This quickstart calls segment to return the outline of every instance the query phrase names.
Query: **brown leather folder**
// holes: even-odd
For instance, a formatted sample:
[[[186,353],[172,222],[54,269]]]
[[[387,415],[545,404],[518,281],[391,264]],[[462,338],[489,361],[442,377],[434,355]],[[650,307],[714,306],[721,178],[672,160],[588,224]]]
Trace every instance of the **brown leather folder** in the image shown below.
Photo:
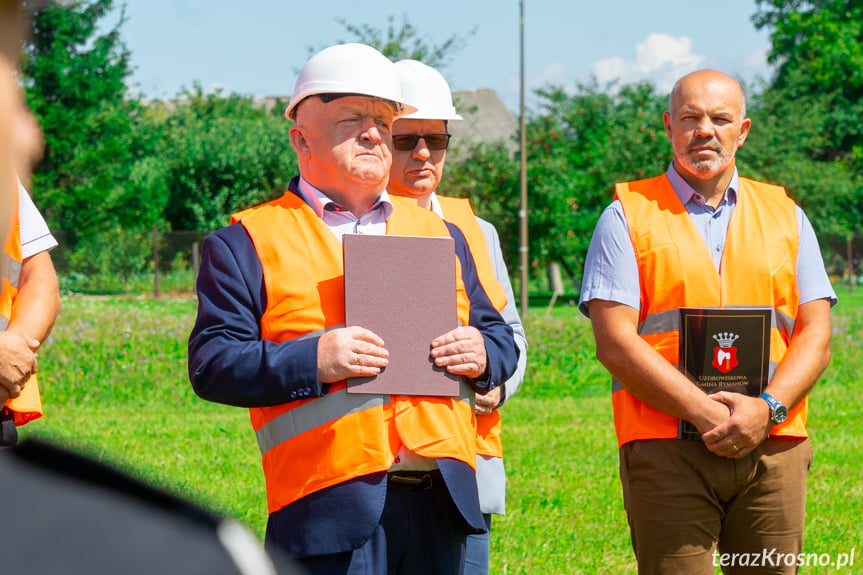
[[[347,392],[352,393],[446,396],[458,396],[460,379],[435,366],[430,355],[431,341],[458,326],[456,296],[454,239],[446,237],[382,236],[372,235],[344,235],[343,240],[346,326],[358,325],[373,331],[382,338],[389,353],[389,365],[377,376],[369,378],[351,378],[347,380]]]

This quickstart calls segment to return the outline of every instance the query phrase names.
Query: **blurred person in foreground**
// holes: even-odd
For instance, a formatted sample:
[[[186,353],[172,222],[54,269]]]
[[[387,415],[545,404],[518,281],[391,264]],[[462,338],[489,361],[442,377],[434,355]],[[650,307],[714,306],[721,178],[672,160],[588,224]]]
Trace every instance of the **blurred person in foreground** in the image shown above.
[[[42,142],[39,128],[26,106],[13,75],[22,36],[24,16],[18,2],[7,2],[0,4],[3,11],[2,69],[4,124],[3,144],[9,147],[0,156],[3,166],[2,182],[6,204],[8,221],[0,269],[3,284],[0,296],[0,401],[3,405],[0,415],[0,446],[5,447],[17,443],[17,428],[42,416],[41,398],[36,377],[37,366],[36,352],[51,330],[60,308],[59,286],[49,252],[56,243],[22,185],[20,177],[27,178],[34,162],[40,157]],[[17,186],[9,197],[9,185]]]
[[[505,381],[514,372],[518,357],[511,330],[485,295],[463,234],[411,201],[391,196],[385,190],[390,169],[393,120],[414,110],[405,105],[395,65],[368,45],[347,44],[326,48],[308,60],[299,75],[286,115],[295,121],[289,136],[298,157],[300,174],[281,198],[234,215],[234,223],[205,239],[198,284],[199,310],[189,343],[189,374],[196,393],[211,401],[249,408],[262,455],[269,514],[265,544],[272,554],[292,555],[310,573],[460,573],[463,567],[466,534],[485,531],[476,486],[476,428],[472,405],[474,392],[487,393]],[[346,233],[439,236],[455,238],[460,327],[429,342],[434,364],[462,377],[461,397],[346,394],[346,378],[375,376],[388,364],[388,350],[378,335],[360,326],[345,326],[341,237]]]
[[[487,574],[489,569],[489,541],[491,525],[491,514],[504,515],[506,479],[501,438],[501,419],[497,409],[520,388],[525,373],[527,341],[515,304],[509,276],[502,254],[498,233],[492,224],[476,216],[468,200],[437,195],[436,191],[442,179],[450,137],[447,122],[463,120],[454,107],[450,88],[444,77],[435,69],[415,60],[404,60],[396,63],[405,100],[418,110],[396,120],[393,126],[393,160],[387,189],[390,194],[415,199],[419,206],[432,211],[446,221],[457,225],[465,235],[478,269],[480,281],[492,302],[512,329],[519,354],[518,368],[511,378],[488,393],[477,395],[475,409],[477,416],[477,479],[481,508],[489,533],[469,535],[467,540],[465,574]]]
[[[813,457],[805,426],[809,393],[830,362],[830,307],[837,300],[825,271],[815,234],[802,210],[778,187],[739,177],[735,163],[736,150],[743,145],[750,130],[742,87],[732,78],[716,70],[701,70],[682,77],[674,87],[663,123],[673,148],[673,161],[664,176],[616,185],[616,199],[600,217],[586,259],[580,310],[591,318],[599,359],[613,376],[612,398],[619,449],[623,498],[640,573],[712,574],[721,563],[725,572],[793,573],[797,566],[776,561],[776,553],[786,556],[802,552],[807,475]],[[678,370],[679,307],[766,307],[772,310],[770,369],[767,385],[760,396],[722,391],[707,395]],[[730,556],[773,558],[757,569],[730,564]],[[680,419],[697,427],[695,439],[677,438]]]

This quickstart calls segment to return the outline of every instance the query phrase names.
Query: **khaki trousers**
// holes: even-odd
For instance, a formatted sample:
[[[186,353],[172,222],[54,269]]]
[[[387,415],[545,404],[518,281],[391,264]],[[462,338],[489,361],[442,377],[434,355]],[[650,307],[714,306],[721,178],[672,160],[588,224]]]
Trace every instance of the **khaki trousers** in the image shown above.
[[[731,459],[713,455],[701,441],[674,439],[639,440],[625,444],[620,450],[620,472],[624,502],[640,574],[659,574],[714,575],[715,567],[721,565],[724,573],[731,575],[761,573],[780,574],[795,573],[797,568],[786,555],[802,553],[807,478],[813,455],[809,439],[769,438],[743,459]]]

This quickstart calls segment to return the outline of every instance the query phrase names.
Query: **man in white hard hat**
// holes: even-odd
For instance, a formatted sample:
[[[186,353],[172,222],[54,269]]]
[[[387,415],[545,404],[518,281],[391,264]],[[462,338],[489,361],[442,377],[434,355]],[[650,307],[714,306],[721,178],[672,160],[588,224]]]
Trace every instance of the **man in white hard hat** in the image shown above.
[[[500,437],[501,420],[497,410],[521,385],[525,373],[527,341],[517,310],[497,231],[492,224],[475,216],[467,199],[449,198],[435,193],[442,179],[450,136],[447,130],[449,120],[463,120],[453,105],[451,91],[444,77],[435,69],[415,60],[404,60],[396,63],[401,81],[404,99],[418,110],[398,119],[393,126],[393,161],[387,190],[393,195],[414,198],[420,206],[432,211],[445,220],[457,225],[466,236],[482,282],[492,302],[513,330],[515,343],[520,352],[517,371],[510,379],[487,394],[477,395],[475,409],[477,416],[477,477],[481,508],[487,527],[491,528],[491,514],[503,515],[505,511],[505,475]],[[468,536],[465,574],[487,574],[489,567],[489,533]]]
[[[389,196],[385,190],[391,163],[391,131],[393,119],[414,109],[405,105],[395,66],[376,50],[358,43],[329,47],[309,59],[300,74],[286,114],[295,121],[289,136],[299,159],[300,174],[281,198],[234,215],[235,223],[209,236],[204,243],[198,285],[199,311],[189,342],[190,379],[198,395],[208,400],[250,408],[266,478],[269,516],[265,543],[272,553],[284,552],[298,559],[308,573],[459,573],[463,568],[465,535],[485,530],[475,485],[476,429],[470,401],[474,392],[488,393],[514,372],[518,356],[511,330],[484,293],[463,235],[411,201]],[[374,376],[387,366],[388,351],[378,335],[360,326],[344,326],[344,288],[341,237],[346,233],[453,236],[465,288],[457,290],[462,326],[429,342],[434,363],[463,378],[463,397],[387,396],[346,394],[346,378]]]

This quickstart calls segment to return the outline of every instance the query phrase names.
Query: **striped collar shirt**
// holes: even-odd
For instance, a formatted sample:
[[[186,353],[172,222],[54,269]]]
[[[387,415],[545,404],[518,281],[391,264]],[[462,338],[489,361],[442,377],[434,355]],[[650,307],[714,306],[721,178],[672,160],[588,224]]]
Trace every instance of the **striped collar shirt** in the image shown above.
[[[315,212],[340,241],[344,234],[355,234],[384,235],[386,231],[386,223],[393,210],[387,191],[383,190],[378,198],[361,216],[357,217],[349,210],[341,206],[305,180],[300,176],[298,187],[300,193],[305,201]]]

